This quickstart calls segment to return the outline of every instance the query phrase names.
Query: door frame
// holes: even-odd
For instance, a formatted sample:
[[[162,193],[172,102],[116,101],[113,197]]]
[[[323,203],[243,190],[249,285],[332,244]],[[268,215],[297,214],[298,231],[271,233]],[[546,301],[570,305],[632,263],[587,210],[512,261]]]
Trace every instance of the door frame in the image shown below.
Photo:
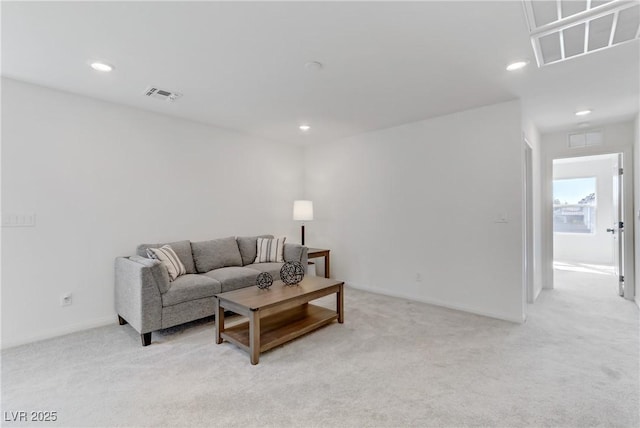
[[[534,303],[535,298],[534,293],[534,218],[533,175],[533,147],[525,137],[523,141],[523,223],[523,249],[523,261],[524,307],[526,310],[527,303]]]
[[[620,256],[626,254],[624,245],[627,240],[625,236],[627,219],[624,210],[625,206],[624,193],[624,173],[620,175],[620,168],[624,169],[624,154],[618,153],[616,157],[616,170],[613,176],[615,187],[614,202],[614,223],[612,226],[614,230],[614,235],[616,242],[614,242],[614,264],[616,268],[616,273],[618,277],[618,290],[619,295],[624,297],[624,288],[626,288],[625,280],[626,262],[625,257]],[[623,228],[619,227],[619,222],[623,222]]]
[[[635,296],[634,241],[634,222],[633,185],[634,178],[632,146],[595,146],[582,148],[568,148],[564,150],[544,154],[542,165],[542,176],[543,180],[542,193],[542,255],[542,267],[543,289],[554,289],[553,250],[553,160],[578,157],[623,153],[623,199],[625,228],[624,253],[625,277],[625,299],[634,300]]]

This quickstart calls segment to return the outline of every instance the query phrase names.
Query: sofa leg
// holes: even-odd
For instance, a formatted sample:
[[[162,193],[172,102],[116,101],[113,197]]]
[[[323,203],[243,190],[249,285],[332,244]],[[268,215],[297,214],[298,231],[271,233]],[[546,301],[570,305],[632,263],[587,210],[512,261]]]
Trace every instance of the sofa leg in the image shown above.
[[[151,344],[151,337],[152,333],[151,332],[142,334],[141,335],[142,346],[147,346]]]
[[[127,323],[127,321],[119,315],[118,314],[118,319],[119,325],[126,325]]]

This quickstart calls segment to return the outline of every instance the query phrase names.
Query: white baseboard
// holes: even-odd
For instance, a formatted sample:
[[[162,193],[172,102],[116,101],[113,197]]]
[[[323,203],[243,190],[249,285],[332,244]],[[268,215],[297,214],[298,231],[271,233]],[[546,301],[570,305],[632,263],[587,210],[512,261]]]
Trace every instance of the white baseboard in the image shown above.
[[[117,316],[115,313],[109,316],[50,330],[36,335],[23,337],[19,340],[11,341],[0,340],[0,349],[6,349],[22,345],[65,335],[94,328],[117,323]],[[352,288],[376,294],[405,299],[447,308],[483,316],[507,321],[517,323],[524,323],[524,318],[520,319],[480,310],[463,305],[453,304],[432,299],[418,297],[407,294],[383,290],[349,282],[345,285]]]
[[[6,349],[22,345],[65,335],[89,329],[117,323],[117,315],[114,313],[113,315],[75,324],[70,325],[45,331],[45,332],[31,336],[27,336],[23,337],[18,340],[10,341],[0,340],[0,349]]]
[[[539,296],[543,288],[541,286],[540,288],[534,289],[534,298],[533,300],[535,304],[535,302]]]
[[[410,300],[455,310],[470,313],[487,317],[521,324],[524,323],[526,317],[518,318],[510,317],[477,309],[463,305],[453,304],[432,299],[418,297],[407,294],[378,289],[349,282],[346,282],[347,287],[382,295]]]

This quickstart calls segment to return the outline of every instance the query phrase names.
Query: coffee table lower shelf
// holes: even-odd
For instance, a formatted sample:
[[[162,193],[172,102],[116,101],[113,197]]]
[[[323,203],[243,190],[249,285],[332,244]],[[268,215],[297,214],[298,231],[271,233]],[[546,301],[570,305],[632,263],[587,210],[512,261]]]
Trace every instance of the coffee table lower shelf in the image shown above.
[[[305,304],[300,306],[270,315],[260,320],[260,352],[266,351],[301,336],[330,323],[338,319],[338,314],[333,310],[311,304]],[[249,320],[232,327],[227,327],[220,334],[222,338],[240,347],[250,353],[250,331]]]

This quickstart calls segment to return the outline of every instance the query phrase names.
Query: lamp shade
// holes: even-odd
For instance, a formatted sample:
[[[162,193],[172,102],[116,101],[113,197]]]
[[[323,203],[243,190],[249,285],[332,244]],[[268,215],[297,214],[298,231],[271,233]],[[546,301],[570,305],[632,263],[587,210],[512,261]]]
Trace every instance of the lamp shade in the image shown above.
[[[293,220],[304,221],[308,221],[313,220],[313,202],[308,200],[295,200],[293,208]]]

